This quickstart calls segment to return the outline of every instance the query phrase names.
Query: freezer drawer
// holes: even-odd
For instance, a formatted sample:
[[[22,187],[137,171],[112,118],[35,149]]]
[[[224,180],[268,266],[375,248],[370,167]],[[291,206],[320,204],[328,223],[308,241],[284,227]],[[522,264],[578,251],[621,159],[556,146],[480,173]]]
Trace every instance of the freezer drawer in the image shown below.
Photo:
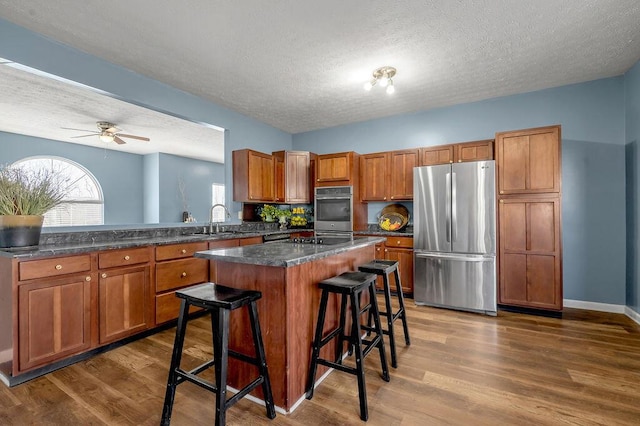
[[[414,299],[417,304],[472,311],[495,315],[497,311],[496,292],[496,263],[495,256],[482,255],[429,254],[415,252],[414,257],[414,266],[415,270],[414,283]]]

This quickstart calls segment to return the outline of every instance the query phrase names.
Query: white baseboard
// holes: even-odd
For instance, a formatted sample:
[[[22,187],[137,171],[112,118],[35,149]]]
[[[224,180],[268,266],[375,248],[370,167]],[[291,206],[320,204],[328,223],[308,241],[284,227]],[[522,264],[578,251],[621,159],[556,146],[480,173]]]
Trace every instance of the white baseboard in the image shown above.
[[[11,348],[1,351],[0,352],[0,363],[1,363],[12,360],[13,354],[13,349]]]
[[[565,299],[563,301],[563,306],[565,307],[597,311],[613,313],[626,314],[625,310],[626,306],[624,305],[609,304],[596,302],[591,302],[575,300]]]
[[[640,324],[640,313],[637,312],[627,306],[626,308],[625,306],[625,314],[634,321],[639,324]]]

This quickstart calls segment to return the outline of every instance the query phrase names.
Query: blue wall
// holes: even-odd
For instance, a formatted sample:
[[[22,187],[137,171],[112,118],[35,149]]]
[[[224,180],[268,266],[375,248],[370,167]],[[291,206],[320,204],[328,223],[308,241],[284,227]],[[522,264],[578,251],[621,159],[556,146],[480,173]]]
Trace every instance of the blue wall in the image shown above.
[[[626,192],[627,196],[627,255],[626,284],[626,304],[636,312],[640,314],[640,280],[638,276],[638,268],[640,264],[640,235],[638,231],[638,226],[640,222],[640,210],[639,206],[640,194],[640,152],[638,145],[640,138],[640,61],[629,71],[625,75],[625,129],[627,146],[626,151],[626,163],[627,169],[626,180],[627,188]]]
[[[381,119],[299,134],[293,136],[293,148],[323,153],[344,151],[346,147],[360,153],[364,153],[494,138],[496,132],[558,124],[562,125],[562,163],[563,193],[562,206],[564,299],[625,305],[625,175],[624,76],[545,90],[462,105]],[[369,222],[373,223],[384,204],[372,202],[369,206]]]
[[[287,149],[291,149],[292,139],[290,134],[195,96],[87,54],[0,19],[0,57],[108,92],[122,99],[160,111],[166,112],[198,122],[210,123],[225,129],[225,176],[227,204],[234,213],[241,209],[240,203],[232,203],[232,192],[230,183],[232,182],[231,151],[247,147],[266,152]],[[232,218],[236,218],[238,214],[232,213]]]

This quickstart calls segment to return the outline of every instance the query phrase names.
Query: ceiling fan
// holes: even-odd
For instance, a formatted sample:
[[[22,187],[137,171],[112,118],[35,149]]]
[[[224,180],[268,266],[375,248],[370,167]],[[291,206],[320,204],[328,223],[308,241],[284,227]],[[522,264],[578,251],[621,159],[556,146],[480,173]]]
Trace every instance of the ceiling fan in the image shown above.
[[[127,143],[122,138],[129,138],[144,141],[150,141],[150,139],[146,137],[120,133],[120,129],[117,128],[115,124],[104,121],[98,121],[96,124],[99,131],[61,127],[63,129],[87,132],[92,132],[86,135],[73,136],[70,138],[77,138],[95,136],[99,136],[100,140],[107,143],[110,142],[115,142],[118,144],[123,144]]]

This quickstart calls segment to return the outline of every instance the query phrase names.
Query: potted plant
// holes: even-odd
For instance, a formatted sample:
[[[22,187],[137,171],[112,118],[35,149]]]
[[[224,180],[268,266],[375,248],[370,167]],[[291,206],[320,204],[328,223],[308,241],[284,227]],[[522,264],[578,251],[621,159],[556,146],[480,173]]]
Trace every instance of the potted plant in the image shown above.
[[[262,207],[260,214],[260,216],[264,222],[274,222],[276,218],[280,217],[279,216],[279,212],[282,210],[277,207],[272,205],[266,204]]]
[[[38,245],[45,213],[54,207],[62,203],[70,188],[65,176],[56,170],[44,168],[35,170],[25,169],[17,167],[3,166],[0,170],[0,247],[21,247]]]

